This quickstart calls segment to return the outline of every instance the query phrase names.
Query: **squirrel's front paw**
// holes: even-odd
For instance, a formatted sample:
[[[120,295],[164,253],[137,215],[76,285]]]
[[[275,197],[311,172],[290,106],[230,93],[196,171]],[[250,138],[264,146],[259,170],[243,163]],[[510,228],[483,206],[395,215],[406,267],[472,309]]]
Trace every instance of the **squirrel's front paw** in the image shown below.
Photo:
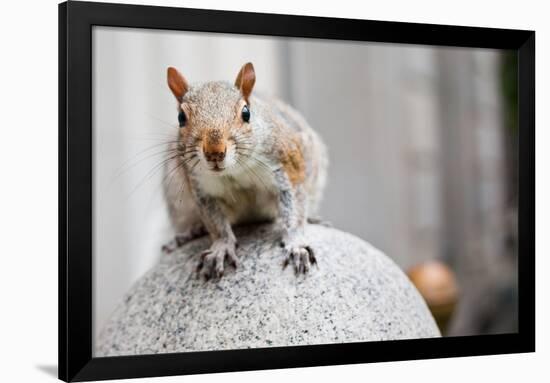
[[[312,265],[316,265],[317,261],[315,257],[313,249],[309,246],[287,246],[283,241],[282,246],[285,253],[285,258],[283,264],[283,270],[290,264],[292,265],[296,274],[300,274],[301,273],[306,274],[310,269]]]
[[[225,240],[216,240],[209,249],[202,252],[200,258],[196,271],[207,280],[211,278],[219,278],[223,276],[224,270],[224,264],[226,260],[231,265],[235,268],[237,267],[238,261],[236,254],[236,242]]]

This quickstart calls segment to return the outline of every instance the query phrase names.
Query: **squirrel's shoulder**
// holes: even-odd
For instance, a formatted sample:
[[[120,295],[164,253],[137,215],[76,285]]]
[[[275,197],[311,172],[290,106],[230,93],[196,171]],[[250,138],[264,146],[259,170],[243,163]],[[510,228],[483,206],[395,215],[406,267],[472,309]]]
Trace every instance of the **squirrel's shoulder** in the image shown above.
[[[266,153],[269,157],[276,158],[288,176],[292,184],[298,184],[304,182],[311,164],[314,160],[315,153],[320,151],[313,147],[321,145],[320,141],[303,116],[295,109],[287,103],[277,98],[265,98],[260,96],[251,102],[257,101],[258,111],[269,132],[265,147]]]

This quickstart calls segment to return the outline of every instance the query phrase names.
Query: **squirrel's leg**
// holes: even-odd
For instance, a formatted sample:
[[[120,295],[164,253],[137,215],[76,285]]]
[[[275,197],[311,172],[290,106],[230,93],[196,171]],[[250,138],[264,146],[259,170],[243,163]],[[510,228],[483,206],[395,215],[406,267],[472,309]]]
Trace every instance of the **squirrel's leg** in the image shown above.
[[[229,221],[222,210],[217,200],[211,197],[205,196],[197,196],[197,202],[203,223],[212,240],[212,244],[210,248],[201,253],[199,262],[197,268],[197,272],[207,280],[213,277],[219,278],[223,275],[225,260],[234,267],[237,267],[238,260],[236,254],[237,243]]]
[[[296,274],[303,273],[307,273],[313,264],[317,264],[313,249],[306,242],[304,236],[305,225],[307,221],[306,214],[306,194],[301,185],[293,186],[284,172],[279,170],[276,177],[280,188],[279,201],[279,208],[280,218],[283,230],[283,235],[281,245],[285,255],[283,266],[284,269],[290,264],[292,265]]]
[[[175,236],[171,241],[166,244],[162,246],[162,251],[165,255],[171,253],[181,247],[188,242],[192,241],[192,240],[203,236],[209,233],[207,231],[202,222],[192,226],[192,227],[177,234]]]

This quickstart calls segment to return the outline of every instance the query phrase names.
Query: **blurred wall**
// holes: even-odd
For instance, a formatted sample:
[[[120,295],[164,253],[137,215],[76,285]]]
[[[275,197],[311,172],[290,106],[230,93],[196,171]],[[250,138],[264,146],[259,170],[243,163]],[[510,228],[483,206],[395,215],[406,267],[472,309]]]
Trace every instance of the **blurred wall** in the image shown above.
[[[257,73],[256,90],[281,97],[296,107],[322,136],[329,147],[330,168],[322,215],[337,227],[355,234],[383,250],[403,268],[428,259],[441,258],[452,265],[465,289],[466,304],[460,307],[455,331],[466,333],[474,328],[470,322],[479,288],[492,289],[491,274],[499,274],[499,258],[502,254],[503,178],[502,128],[498,73],[500,56],[498,51],[341,42],[321,40],[287,39],[95,27],[93,32],[94,142],[94,327],[99,329],[129,286],[157,260],[161,244],[171,237],[160,186],[161,175],[162,143],[175,135],[176,117],[175,102],[165,83],[166,66],[177,66],[190,82],[225,79],[232,82],[242,64],[252,60]]]

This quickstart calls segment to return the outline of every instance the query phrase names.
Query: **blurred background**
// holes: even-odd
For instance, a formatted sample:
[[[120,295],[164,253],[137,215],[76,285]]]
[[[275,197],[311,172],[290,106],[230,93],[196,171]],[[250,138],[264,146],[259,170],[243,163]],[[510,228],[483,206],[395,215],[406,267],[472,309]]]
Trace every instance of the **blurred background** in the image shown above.
[[[130,286],[158,260],[161,245],[172,237],[160,186],[163,143],[176,135],[177,118],[176,103],[166,85],[166,67],[175,65],[191,83],[212,80],[233,81],[243,63],[253,61],[257,78],[255,91],[278,96],[297,108],[326,141],[330,158],[329,177],[321,212],[324,219],[380,248],[410,275],[428,301],[435,296],[434,305],[445,305],[444,335],[470,335],[517,331],[517,70],[515,53],[506,51],[321,40],[93,27],[94,271],[94,329],[97,333]]]

